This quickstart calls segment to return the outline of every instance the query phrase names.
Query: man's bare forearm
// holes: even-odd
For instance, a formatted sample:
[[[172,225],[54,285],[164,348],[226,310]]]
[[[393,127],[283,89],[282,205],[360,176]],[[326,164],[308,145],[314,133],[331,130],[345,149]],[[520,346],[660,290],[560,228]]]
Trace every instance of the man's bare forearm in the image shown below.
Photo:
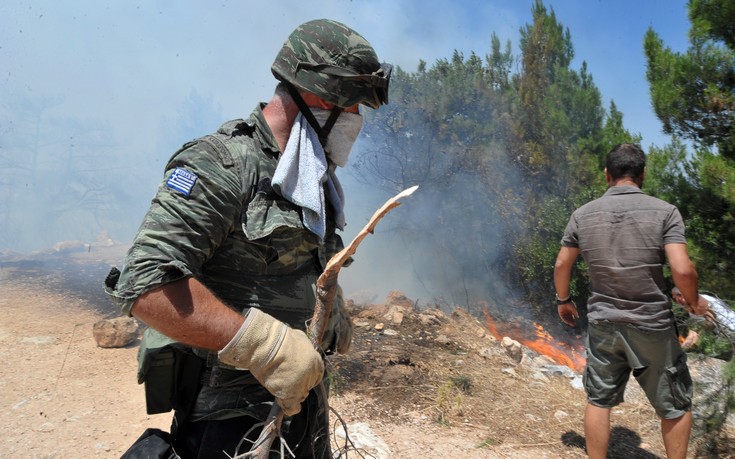
[[[698,275],[696,270],[687,253],[685,244],[666,244],[665,249],[671,270],[672,276],[675,286],[679,289],[687,304],[691,308],[698,308]]]
[[[554,270],[554,284],[556,292],[560,297],[565,298],[569,296],[570,292],[570,284],[573,266],[579,254],[579,249],[572,247],[562,247],[560,250],[555,263]]]
[[[191,346],[217,351],[223,348],[237,332],[244,320],[243,316],[223,303],[210,291],[196,279],[190,277],[167,284],[141,295],[132,307],[132,315],[158,331],[175,340]]]
[[[687,304],[691,307],[695,307],[699,304],[698,297],[698,277],[696,271],[692,271],[684,274],[680,273],[676,273],[672,271],[672,277],[675,285],[681,292]]]

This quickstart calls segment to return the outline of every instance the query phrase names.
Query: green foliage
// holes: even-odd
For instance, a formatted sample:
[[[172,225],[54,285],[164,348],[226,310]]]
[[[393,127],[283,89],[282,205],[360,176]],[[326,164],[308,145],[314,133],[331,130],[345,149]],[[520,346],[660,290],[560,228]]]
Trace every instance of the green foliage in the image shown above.
[[[576,97],[583,98],[575,89],[581,89],[581,78],[568,67],[574,55],[570,32],[558,22],[553,11],[548,12],[542,2],[537,0],[532,8],[533,22],[521,29],[522,70],[518,79],[517,116],[515,147],[521,163],[530,175],[539,175],[539,181],[551,180],[565,171],[565,161],[555,161],[563,158],[563,147],[573,134],[570,110]],[[586,83],[589,88],[596,90],[589,79]],[[594,119],[589,129],[595,130]]]
[[[624,117],[612,100],[605,111],[599,91],[584,61],[578,69],[570,68],[574,53],[570,32],[542,2],[537,0],[532,6],[532,22],[521,28],[520,56],[513,56],[510,42],[503,44],[493,33],[487,52],[455,53],[432,64],[421,61],[415,73],[396,69],[391,85],[391,104],[367,115],[365,145],[351,162],[360,180],[392,193],[416,184],[422,186],[400,227],[411,254],[432,254],[428,260],[415,260],[414,271],[420,283],[458,303],[488,300],[500,301],[519,286],[541,315],[553,294],[553,267],[562,234],[572,210],[603,194],[607,186],[602,172],[606,155],[616,143],[641,141],[641,136],[625,129]],[[733,110],[713,110],[719,101],[727,108],[732,90],[727,80],[733,62],[727,39],[720,39],[729,27],[699,13],[691,50],[683,56],[670,51],[651,29],[645,38],[651,94],[657,111],[669,132],[678,134],[670,145],[650,148],[644,190],[678,206],[686,222],[689,251],[699,270],[701,287],[735,298],[735,279],[732,275],[735,261],[734,159],[727,155]],[[588,292],[586,272],[581,265],[573,272],[572,291],[581,307]],[[692,2],[692,11],[708,10],[710,2]],[[696,142],[697,150],[692,154],[682,139]]]
[[[676,205],[683,204],[684,193],[691,193],[691,185],[686,179],[687,163],[687,153],[685,145],[675,138],[672,143],[662,148],[653,147],[648,151],[647,160],[646,175],[643,186],[648,193],[658,197]]]
[[[607,153],[616,145],[622,143],[640,143],[641,139],[640,134],[633,135],[624,127],[623,118],[623,114],[618,110],[614,101],[610,101],[608,112],[603,124],[602,128],[596,136],[590,136],[587,140],[590,146],[584,149],[590,152],[591,157],[594,153],[596,164],[595,171],[600,190],[606,187],[603,175],[599,172],[604,170]]]
[[[649,158],[647,185],[652,192],[678,206],[685,220],[690,251],[699,272],[700,286],[727,297],[735,297],[735,280],[732,275],[735,255],[735,173],[735,29],[732,19],[735,8],[735,0],[692,0],[689,4],[689,15],[692,26],[690,32],[690,46],[686,53],[677,53],[668,48],[651,28],[646,34],[644,44],[647,60],[647,77],[651,87],[651,98],[657,115],[663,123],[665,131],[691,141],[696,151],[692,154],[687,153],[682,143],[675,139],[672,145],[654,153]]]
[[[497,53],[487,60],[496,63],[488,66],[473,52],[467,59],[459,52],[454,53],[451,60],[441,59],[421,72],[409,73],[397,69],[392,80],[391,104],[378,111],[371,112],[364,132],[368,141],[352,161],[359,180],[369,184],[377,184],[391,193],[419,184],[422,192],[417,194],[400,231],[410,240],[409,252],[431,254],[435,257],[428,263],[416,263],[415,274],[422,284],[457,303],[470,303],[485,298],[488,280],[507,257],[507,248],[497,243],[503,233],[512,233],[522,219],[524,194],[518,192],[518,175],[504,145],[509,134],[509,89],[503,73],[509,72],[512,56],[501,52],[496,39]]]
[[[675,138],[672,143],[662,148],[652,148],[649,153],[646,179],[643,187],[651,194],[677,205],[687,225],[688,251],[698,270],[700,288],[716,292],[723,297],[733,297],[735,292],[735,279],[729,274],[735,267],[735,224],[735,206],[727,200],[728,179],[715,180],[719,173],[725,173],[717,168],[728,160],[705,149],[700,150],[691,155],[687,151],[685,145]]]
[[[518,269],[518,277],[534,307],[542,314],[553,290],[553,268],[563,231],[574,208],[601,195],[606,187],[602,173],[603,158],[613,145],[633,138],[622,125],[622,116],[612,103],[610,115],[606,114],[601,102],[601,96],[584,61],[580,70],[573,70],[569,66],[574,55],[570,32],[557,21],[553,10],[549,11],[538,0],[533,7],[533,23],[522,29],[521,48],[523,52],[523,68],[517,79],[518,95],[513,106],[518,113],[513,137],[509,145],[519,159],[519,163],[525,176],[534,183],[532,191],[526,198],[526,214],[524,220],[524,231],[517,236],[513,246],[513,263]],[[573,274],[572,291],[575,296],[586,297],[588,282],[585,271],[578,269]]]
[[[512,66],[514,62],[510,41],[506,42],[505,48],[501,51],[501,45],[499,37],[493,32],[491,39],[491,54],[486,55],[487,69],[490,85],[493,90],[506,91],[510,89],[511,85]]]
[[[703,330],[701,329],[697,331],[699,335],[699,342],[690,350],[710,357],[729,361],[733,356],[733,344],[730,338],[713,332],[709,330]]]
[[[623,127],[623,116],[611,102],[609,115],[603,107],[600,93],[584,61],[579,69],[569,68],[574,54],[570,31],[538,0],[533,7],[533,22],[521,30],[521,59],[513,57],[509,41],[504,47],[494,33],[483,61],[476,52],[466,56],[456,50],[450,59],[440,59],[432,65],[422,62],[417,72],[409,73],[397,68],[391,83],[391,104],[368,115],[365,132],[369,141],[352,162],[361,180],[393,192],[417,184],[421,186],[403,226],[409,236],[411,253],[429,252],[436,255],[428,262],[414,268],[423,285],[430,285],[454,300],[499,300],[521,285],[533,304],[546,304],[553,295],[551,279],[561,236],[573,208],[600,196],[606,188],[602,172],[605,155],[615,143],[637,139]],[[586,295],[587,280],[583,270],[576,270],[572,285],[578,295]],[[512,73],[519,61],[522,65],[519,74]]]
[[[700,177],[703,187],[710,190],[719,198],[731,205],[735,205],[735,162],[731,159],[717,155],[706,153],[699,159],[701,160]]]
[[[651,97],[656,114],[663,123],[665,132],[682,136],[706,147],[716,146],[722,155],[735,160],[735,57],[732,16],[724,16],[723,11],[734,11],[735,7],[733,0],[698,0],[690,2],[690,18],[693,26],[690,32],[691,45],[687,53],[677,53],[666,47],[653,29],[649,29],[645,36],[644,47],[647,58],[647,77],[651,87]]]
[[[713,40],[722,40],[730,49],[735,48],[735,23],[733,19],[735,16],[735,2],[728,0],[691,0],[689,6],[689,16],[693,26],[692,30],[696,35],[709,38]]]
[[[520,268],[520,276],[527,295],[538,308],[543,308],[547,306],[549,298],[549,292],[553,292],[553,266],[560,246],[559,242],[571,211],[569,204],[558,198],[552,197],[540,203],[539,212],[534,217],[536,229],[518,240],[515,247],[516,262]]]

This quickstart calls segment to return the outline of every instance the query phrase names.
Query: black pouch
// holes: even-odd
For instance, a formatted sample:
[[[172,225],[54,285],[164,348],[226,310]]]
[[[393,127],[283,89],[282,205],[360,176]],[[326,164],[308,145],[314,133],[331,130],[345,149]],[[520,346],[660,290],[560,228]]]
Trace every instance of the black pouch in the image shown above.
[[[151,328],[146,328],[138,353],[138,384],[144,384],[147,414],[156,414],[168,412],[172,410],[187,409],[196,397],[200,386],[200,379],[206,362],[204,358],[197,357],[191,348],[176,342],[164,335]]]
[[[171,443],[171,437],[169,433],[155,428],[147,428],[144,432],[127,451],[122,454],[121,459],[178,459],[179,457],[173,450]]]
[[[201,378],[205,368],[205,360],[195,355],[190,348],[182,347],[174,344],[152,349],[143,349],[143,355],[140,356],[142,364],[139,371],[139,382],[144,383],[147,414],[157,414],[176,410],[176,420],[183,423],[188,417],[201,387]],[[148,428],[121,457],[121,459],[179,459],[172,446],[172,437],[170,433],[154,428]]]
[[[176,358],[174,349],[169,345],[148,356],[147,367],[144,376],[144,386],[146,402],[146,408],[147,414],[157,414],[171,411],[173,407],[172,401],[174,396],[175,384],[175,376]]]

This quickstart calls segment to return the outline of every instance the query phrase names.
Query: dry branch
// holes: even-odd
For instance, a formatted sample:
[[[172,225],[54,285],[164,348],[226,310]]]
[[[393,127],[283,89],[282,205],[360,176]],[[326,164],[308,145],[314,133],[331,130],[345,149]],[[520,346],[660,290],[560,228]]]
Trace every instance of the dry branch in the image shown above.
[[[404,190],[388,200],[376,211],[365,226],[347,246],[329,260],[324,271],[316,281],[316,302],[313,316],[309,326],[308,334],[315,348],[320,351],[324,332],[329,321],[337,286],[338,273],[346,261],[355,253],[357,248],[367,235],[373,233],[376,225],[389,211],[400,205],[399,199],[409,196],[417,189],[418,185]],[[262,424],[263,428],[258,438],[253,444],[249,452],[235,455],[232,459],[245,459],[250,458],[267,459],[273,442],[280,434],[280,427],[284,415],[279,405],[274,403],[268,416]],[[280,456],[284,457],[283,448]]]
[[[337,285],[338,273],[346,261],[355,253],[358,246],[368,234],[372,234],[377,223],[392,209],[400,205],[399,199],[411,195],[419,186],[414,186],[403,191],[387,201],[375,212],[366,225],[347,246],[329,260],[324,271],[317,280],[317,290],[315,310],[310,326],[309,333],[314,344],[318,348],[329,320]]]

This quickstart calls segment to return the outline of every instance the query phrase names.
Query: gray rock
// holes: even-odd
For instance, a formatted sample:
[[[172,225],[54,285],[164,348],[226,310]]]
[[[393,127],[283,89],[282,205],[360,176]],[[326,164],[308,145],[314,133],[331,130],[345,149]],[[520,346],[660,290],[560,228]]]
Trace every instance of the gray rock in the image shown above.
[[[520,363],[523,357],[522,346],[519,342],[512,339],[506,336],[501,340],[501,345],[512,359],[518,363]]]
[[[387,459],[391,457],[391,453],[390,449],[383,439],[377,435],[372,431],[367,423],[357,423],[347,426],[347,435],[343,426],[338,426],[335,432],[336,437],[344,439],[348,434],[353,445],[357,450],[365,453],[364,457],[368,457],[376,459]]]

